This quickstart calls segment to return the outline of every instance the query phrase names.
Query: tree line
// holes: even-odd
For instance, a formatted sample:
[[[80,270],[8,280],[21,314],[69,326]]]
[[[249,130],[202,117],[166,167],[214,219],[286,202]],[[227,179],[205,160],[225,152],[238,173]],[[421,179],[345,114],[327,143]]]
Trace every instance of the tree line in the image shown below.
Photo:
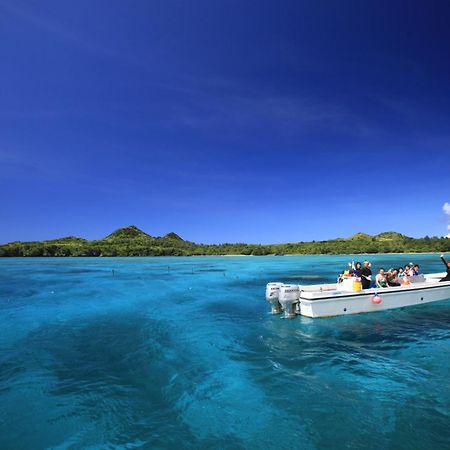
[[[103,256],[178,256],[223,255],[251,255],[255,256],[272,255],[313,254],[358,254],[433,252],[450,252],[450,238],[436,237],[412,238],[396,233],[383,233],[376,236],[372,236],[361,234],[351,238],[334,240],[261,245],[257,244],[234,243],[214,244],[199,244],[171,237],[154,238],[148,235],[124,236],[110,236],[102,240],[90,241],[78,238],[66,238],[58,240],[34,242],[14,242],[0,246],[0,257],[39,257],[90,256],[94,257]]]

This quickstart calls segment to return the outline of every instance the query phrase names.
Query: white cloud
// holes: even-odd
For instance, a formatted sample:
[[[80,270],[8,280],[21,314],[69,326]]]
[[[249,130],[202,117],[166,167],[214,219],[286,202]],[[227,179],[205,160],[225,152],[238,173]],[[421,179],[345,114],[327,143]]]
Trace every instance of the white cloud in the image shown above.
[[[450,204],[449,202],[445,202],[442,208],[444,213],[445,213],[445,214],[450,216]]]

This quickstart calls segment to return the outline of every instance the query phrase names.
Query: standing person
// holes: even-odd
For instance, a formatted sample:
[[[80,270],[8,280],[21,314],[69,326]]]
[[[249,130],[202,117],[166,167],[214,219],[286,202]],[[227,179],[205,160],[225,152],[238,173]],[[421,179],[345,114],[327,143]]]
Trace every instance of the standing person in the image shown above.
[[[362,273],[362,266],[360,262],[356,262],[355,267],[352,271],[352,274],[357,277],[361,277]]]
[[[450,261],[447,262],[445,259],[443,253],[441,256],[441,260],[442,260],[446,268],[446,276],[439,281],[443,282],[446,281],[450,281]]]
[[[369,289],[371,284],[372,271],[371,270],[368,261],[364,261],[363,266],[361,270],[361,276],[362,288],[365,289]]]

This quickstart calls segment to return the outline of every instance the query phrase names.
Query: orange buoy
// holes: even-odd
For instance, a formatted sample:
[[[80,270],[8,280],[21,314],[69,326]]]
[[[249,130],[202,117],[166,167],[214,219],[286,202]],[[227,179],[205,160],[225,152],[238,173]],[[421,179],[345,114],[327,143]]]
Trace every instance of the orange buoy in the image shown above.
[[[372,298],[371,300],[373,304],[381,304],[382,300],[381,296],[380,296],[377,294],[375,294]]]

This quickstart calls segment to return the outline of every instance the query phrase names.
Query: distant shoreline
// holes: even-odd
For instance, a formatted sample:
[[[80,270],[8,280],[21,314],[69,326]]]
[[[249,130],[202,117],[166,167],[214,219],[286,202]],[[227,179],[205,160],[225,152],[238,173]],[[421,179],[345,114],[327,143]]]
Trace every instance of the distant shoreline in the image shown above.
[[[296,257],[325,256],[349,256],[353,257],[362,256],[367,257],[379,255],[439,255],[440,257],[441,252],[381,252],[377,253],[341,253],[325,254],[317,253],[305,254],[301,253],[297,254],[287,254],[283,255],[277,254],[255,255],[235,254],[222,254],[200,255],[130,255],[102,256],[104,255],[92,256],[85,255],[77,256],[14,256],[6,256],[0,255],[0,259],[35,259],[39,258],[56,259],[63,259],[86,258],[94,259],[117,258],[202,258],[206,257],[210,258],[217,257],[243,257],[247,258],[252,257],[256,258],[267,257]]]
[[[443,237],[434,237],[412,238],[396,232],[386,232],[375,235],[370,235],[363,233],[358,233],[348,238],[340,238],[324,241],[303,241],[280,244],[252,244],[240,243],[200,244],[185,240],[176,233],[171,232],[163,236],[153,236],[144,232],[135,226],[131,225],[117,230],[100,240],[89,240],[72,236],[56,239],[43,241],[25,242],[18,241],[0,245],[0,257],[102,257],[189,256],[295,256],[330,255],[361,255],[361,259],[376,254],[434,254],[446,252],[450,252],[450,239]]]

